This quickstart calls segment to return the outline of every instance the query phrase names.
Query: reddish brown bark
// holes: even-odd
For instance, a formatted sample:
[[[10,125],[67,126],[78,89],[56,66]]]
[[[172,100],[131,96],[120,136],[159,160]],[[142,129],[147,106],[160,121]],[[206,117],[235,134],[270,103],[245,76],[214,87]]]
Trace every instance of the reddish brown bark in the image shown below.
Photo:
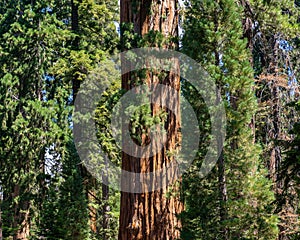
[[[142,239],[148,240],[180,239],[180,223],[176,215],[180,213],[183,207],[178,196],[167,197],[168,186],[162,187],[162,189],[150,192],[140,193],[133,193],[121,192],[121,199],[120,223],[119,234],[119,240]],[[176,0],[166,0],[158,1],[144,0],[140,1],[126,0],[121,0],[121,23],[133,23],[135,33],[143,36],[151,31],[160,31],[165,37],[178,36],[178,18],[177,9],[178,5]],[[180,135],[179,131],[180,125],[179,102],[174,102],[178,113],[172,114],[168,109],[168,118],[164,126],[167,133],[167,142],[161,151],[152,157],[140,158],[133,157],[123,152],[122,157],[122,168],[130,172],[134,172],[143,173],[156,171],[164,167],[173,160],[172,156],[167,155],[167,152],[176,150],[176,146],[180,139]],[[177,90],[179,96],[179,89],[180,79],[177,74],[169,73],[161,83],[172,87]],[[122,88],[127,90],[131,89],[134,84],[134,77],[130,74],[124,74],[122,77]],[[167,181],[176,175],[176,168],[173,173],[164,177],[166,179],[151,179],[146,186],[152,189],[159,180]],[[144,185],[141,181],[122,178],[122,185],[132,185],[132,188],[139,185]],[[158,78],[149,75],[144,81],[148,84],[157,83]],[[151,106],[153,116],[161,110],[160,106],[155,105]],[[169,41],[163,48],[177,47],[177,43]],[[147,137],[142,135],[143,142],[147,143]],[[178,66],[178,61],[174,60],[174,64]]]
[[[30,232],[29,209],[29,203],[28,201],[24,201],[21,203],[14,203],[14,207],[13,222],[12,226],[16,231],[14,235],[13,236],[13,240],[24,239],[28,239]],[[20,196],[20,188],[19,184],[14,186],[14,191],[12,194],[12,198],[14,199]]]

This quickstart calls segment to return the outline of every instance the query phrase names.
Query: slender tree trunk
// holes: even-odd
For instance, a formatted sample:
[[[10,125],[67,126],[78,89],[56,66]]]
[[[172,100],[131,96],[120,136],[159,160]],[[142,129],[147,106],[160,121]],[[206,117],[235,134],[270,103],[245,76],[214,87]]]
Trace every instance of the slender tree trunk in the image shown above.
[[[123,240],[140,239],[149,240],[180,239],[180,223],[176,216],[182,209],[182,204],[177,196],[166,197],[167,190],[167,186],[162,189],[150,192],[140,193],[135,193],[121,192],[120,228],[119,229],[119,240]],[[178,5],[177,0],[164,0],[160,1],[144,0],[140,1],[128,0],[121,0],[121,24],[133,23],[134,28],[134,32],[141,36],[154,31],[159,31],[166,37],[178,37],[178,16],[177,9]],[[166,164],[174,159],[166,154],[173,151],[180,138],[178,130],[180,126],[179,102],[174,103],[179,113],[175,115],[168,110],[168,118],[165,124],[165,129],[168,135],[168,140],[166,145],[161,152],[152,157],[138,158],[133,157],[123,152],[122,155],[122,168],[130,172],[136,172],[140,173],[153,172],[166,166]],[[170,86],[177,90],[179,95],[179,88],[180,80],[179,76],[169,73],[162,83]],[[134,84],[134,80],[130,74],[124,74],[122,77],[122,88],[126,90],[131,89]],[[136,180],[122,178],[122,184],[134,187],[145,183]],[[157,81],[157,77],[151,77],[149,73],[145,80],[146,84],[152,84]],[[160,111],[160,107],[155,106],[151,106],[153,116]],[[164,46],[165,48],[176,47],[177,43],[170,42]],[[157,179],[153,179],[148,183],[153,188]],[[179,64],[175,60],[173,64]],[[154,42],[153,47],[157,47]]]
[[[19,205],[15,203],[13,205],[13,220],[12,227],[15,229],[19,228],[18,227],[18,221],[19,223],[18,219]],[[14,186],[14,188],[12,196],[12,200],[18,196],[19,196],[19,186]],[[14,233],[13,240],[15,240],[19,239],[19,235],[18,231],[15,235]]]
[[[106,231],[108,230],[109,226],[109,215],[110,207],[108,203],[109,197],[109,188],[108,186],[104,184],[104,182],[108,182],[108,176],[107,174],[103,174],[102,179],[102,199],[104,203],[103,205],[102,214],[103,219],[102,222],[103,236],[103,240],[108,240],[108,237]],[[107,159],[105,159],[105,166],[107,166]]]
[[[226,176],[225,170],[226,166],[224,156],[223,149],[222,151],[217,162],[218,170],[218,177],[219,197],[220,217],[221,225],[221,229],[222,235],[224,240],[228,240],[229,238],[229,232],[228,228],[224,223],[227,219],[228,218],[227,207],[228,195],[227,191]],[[217,48],[214,50],[215,58],[215,64],[216,66],[220,66],[220,56]],[[222,98],[221,94],[217,89],[216,94],[217,98],[216,99],[216,105],[220,105]],[[215,32],[218,32],[218,23],[217,16],[216,14],[214,15],[215,19],[214,21],[215,27]],[[222,142],[223,144],[223,139],[217,138],[218,149],[220,149],[223,147]],[[217,44],[214,45],[217,46]]]
[[[89,173],[84,165],[80,163],[79,168],[80,172],[83,179],[84,188],[86,192],[87,201],[90,203],[94,203],[96,201],[95,197],[96,195],[94,189],[96,185],[96,181]],[[71,19],[72,21],[71,26],[73,33],[79,34],[79,19],[78,4],[80,1],[71,0]],[[97,233],[97,211],[94,207],[90,206],[89,209],[90,224],[90,228],[92,232]],[[74,74],[72,81],[73,99],[73,103],[74,103],[77,95],[81,86],[81,82],[78,78],[78,74]],[[72,43],[72,47],[75,51],[80,49],[80,39],[79,35],[77,35]],[[81,135],[79,128],[74,128],[74,136],[78,138],[74,141],[80,141]],[[81,104],[77,102],[78,106]]]
[[[2,213],[0,208],[0,240],[3,240],[2,229]]]
[[[3,190],[1,185],[0,187],[0,240],[3,240],[2,225],[3,227],[2,220],[2,210],[3,198],[4,200],[3,195]]]
[[[93,233],[97,233],[97,212],[98,212],[96,208],[92,206],[95,202],[96,201],[97,201],[94,188],[92,188],[96,185],[95,183],[95,179],[92,180],[88,179],[90,185],[92,185],[93,186],[85,185],[85,186],[87,189],[87,198],[90,205],[89,208],[89,212],[90,228]]]
[[[282,117],[280,116],[281,100],[279,95],[278,76],[279,63],[278,62],[279,57],[278,53],[279,45],[279,41],[276,35],[272,37],[273,46],[272,47],[273,53],[270,59],[268,70],[269,74],[273,76],[270,84],[271,102],[271,122],[271,128],[268,134],[271,141],[269,168],[270,175],[273,182],[273,186],[275,194],[277,201],[277,209],[280,210],[279,215],[281,220],[278,226],[280,231],[278,238],[280,240],[288,240],[289,223],[289,219],[286,215],[289,211],[286,205],[287,198],[283,199],[283,184],[279,174],[280,174],[280,168],[282,160],[282,154],[279,145],[279,141],[281,136],[282,122]]]
[[[3,239],[2,234],[2,211],[0,207],[0,240],[2,240]]]
[[[72,24],[71,26],[73,33],[78,34],[79,28],[79,21],[78,8],[78,4],[73,1],[75,0],[71,0],[71,16]],[[80,81],[78,80],[78,76],[76,73],[75,77],[74,75],[72,80],[73,90],[73,101],[75,101],[75,99],[79,90],[80,86]],[[73,41],[72,46],[74,50],[79,50],[79,36],[76,36],[74,40]]]
[[[225,165],[224,155],[222,150],[217,163],[218,169],[218,176],[219,192],[220,212],[220,217],[221,225],[223,225],[225,221],[226,221],[228,217],[227,208],[227,203],[228,199],[227,188],[226,180]],[[228,240],[229,238],[229,232],[228,228],[224,225],[221,229],[223,238],[224,240]],[[222,140],[218,138],[218,149],[222,149]],[[217,93],[218,98],[217,99],[218,104],[220,104],[221,98],[220,93]]]
[[[227,209],[226,207],[228,199],[227,190],[226,179],[225,170],[225,166],[223,152],[222,152],[219,158],[218,163],[218,171],[219,191],[220,211],[220,216],[221,224],[223,224],[227,219]],[[228,228],[225,226],[221,228],[222,234],[224,240],[228,240],[228,233],[229,235]]]
[[[20,203],[14,203],[13,212],[14,210],[13,223],[13,228],[17,230],[13,236],[13,240],[27,239],[29,236],[30,227],[29,220],[29,201],[20,201]],[[17,183],[14,187],[14,190],[12,195],[13,199],[20,197],[20,187]]]
[[[255,30],[253,28],[253,23],[252,19],[254,18],[254,14],[250,4],[248,0],[240,0],[240,5],[242,6],[244,13],[244,18],[242,19],[243,31],[243,38],[247,39],[247,49],[249,49],[250,53],[249,61],[251,64],[252,68],[254,68],[253,53],[253,38],[255,34]],[[252,131],[253,137],[253,145],[256,141],[256,120],[255,115],[254,113],[251,120],[250,127]],[[253,84],[253,90],[255,90],[255,86]]]
[[[243,29],[243,37],[247,39],[247,48],[251,53],[252,54],[253,52],[253,38],[254,34],[253,23],[252,19],[254,18],[254,15],[250,4],[248,0],[240,0],[240,4],[243,8],[244,14],[244,18],[242,19]],[[252,56],[249,59],[250,62],[253,68],[253,60]]]

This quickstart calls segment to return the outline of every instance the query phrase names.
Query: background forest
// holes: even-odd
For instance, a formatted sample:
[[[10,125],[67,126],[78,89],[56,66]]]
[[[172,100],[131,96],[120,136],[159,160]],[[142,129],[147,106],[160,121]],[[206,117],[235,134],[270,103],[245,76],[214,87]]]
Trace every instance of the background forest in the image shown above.
[[[1,0],[0,5],[0,240],[9,239],[162,239],[209,239],[262,239],[295,240],[300,239],[300,61],[300,0],[188,0],[180,3],[176,0],[119,0],[41,0]],[[73,118],[74,102],[81,85],[89,75],[97,72],[103,62],[113,54],[128,49],[144,46],[170,48],[187,55],[198,62],[208,72],[221,91],[218,101],[223,102],[226,112],[226,137],[218,163],[205,178],[200,178],[199,172],[210,138],[210,127],[209,114],[201,96],[192,85],[181,79],[181,94],[188,100],[197,116],[201,133],[199,149],[191,167],[182,176],[180,187],[175,187],[165,194],[147,196],[171,203],[181,202],[175,213],[166,216],[171,220],[176,218],[180,224],[176,225],[161,223],[162,228],[155,228],[154,233],[148,233],[146,219],[156,219],[156,211],[144,211],[139,217],[144,226],[136,229],[128,223],[131,210],[124,202],[124,198],[139,197],[143,195],[127,195],[107,186],[87,171],[76,151],[73,134]],[[95,113],[98,142],[111,159],[121,167],[124,156],[116,144],[109,127],[113,107],[124,93],[124,78],[115,81],[103,96]],[[172,15],[175,19],[169,26],[170,32],[167,38],[163,32],[136,20],[144,14],[168,22]],[[135,198],[142,204],[142,198]]]

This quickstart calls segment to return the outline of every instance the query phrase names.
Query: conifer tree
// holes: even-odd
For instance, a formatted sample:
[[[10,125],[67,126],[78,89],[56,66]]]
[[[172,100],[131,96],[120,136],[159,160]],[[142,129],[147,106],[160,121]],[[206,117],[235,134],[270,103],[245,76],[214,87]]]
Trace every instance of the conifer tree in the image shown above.
[[[248,46],[252,53],[252,63],[255,71],[256,83],[256,94],[259,104],[258,112],[255,120],[256,130],[256,141],[263,145],[264,164],[268,167],[269,173],[269,177],[273,182],[273,189],[276,196],[276,213],[278,213],[280,220],[279,226],[280,230],[279,239],[288,239],[289,232],[293,232],[293,230],[297,225],[294,220],[286,215],[295,215],[293,204],[286,199],[281,193],[285,190],[281,179],[285,176],[280,176],[280,171],[284,156],[282,152],[285,147],[281,144],[290,138],[288,131],[292,126],[293,118],[293,108],[289,107],[289,103],[294,100],[294,96],[293,92],[297,91],[297,61],[293,56],[297,55],[298,51],[294,40],[299,31],[299,25],[297,22],[299,18],[299,9],[294,1],[285,1],[284,3],[280,1],[240,1],[244,10],[244,34],[247,35],[248,42]]]
[[[116,39],[117,35],[114,21],[117,11],[117,2],[93,1],[73,1],[78,4],[79,22],[79,29],[72,32],[70,2],[62,0],[6,1],[0,3],[0,17],[1,25],[0,29],[1,93],[1,151],[0,185],[3,190],[3,201],[1,200],[3,238],[11,236],[15,239],[42,236],[47,237],[72,238],[83,239],[90,235],[86,228],[89,221],[85,218],[88,207],[81,186],[84,182],[79,172],[75,148],[71,146],[70,116],[72,108],[71,89],[71,79],[76,75],[82,81],[88,72],[102,60],[108,51],[114,51],[117,43]],[[78,48],[72,48],[75,40],[79,39]],[[81,223],[73,224],[80,217]],[[73,226],[68,230],[61,227]],[[72,161],[70,156],[75,157]]]
[[[55,56],[54,52],[59,49],[61,40],[65,37],[63,30],[59,28],[59,24],[48,8],[53,3],[46,1],[6,1],[0,3],[1,19],[0,37],[1,41],[0,45],[1,53],[0,57],[1,67],[0,75],[1,129],[0,166],[1,176],[0,184],[3,190],[3,200],[1,204],[3,224],[3,238],[10,236],[14,239],[25,239],[34,234],[34,230],[40,218],[34,214],[39,214],[41,203],[45,189],[45,183],[47,176],[45,169],[46,165],[45,160],[46,151],[55,143],[55,148],[59,149],[64,135],[64,129],[68,112],[64,107],[64,101],[61,99],[65,97],[66,91],[62,88],[55,88],[51,78],[48,74],[48,70]]]
[[[183,39],[183,52],[200,62],[217,83],[222,92],[222,98],[227,110],[227,135],[224,147],[216,168],[208,177],[202,181],[198,189],[209,194],[202,199],[198,196],[199,201],[201,205],[208,204],[210,211],[210,219],[205,216],[205,211],[200,211],[192,207],[186,210],[199,213],[200,215],[186,223],[187,230],[192,233],[200,239],[275,239],[277,232],[277,219],[270,208],[270,204],[274,200],[274,196],[270,190],[270,183],[266,177],[266,173],[260,159],[260,147],[253,142],[253,134],[250,127],[251,119],[256,109],[256,103],[253,90],[253,73],[249,59],[249,53],[246,48],[246,42],[243,38],[241,19],[241,8],[233,1],[229,0],[207,1],[199,1],[188,1],[184,27],[185,33]],[[197,193],[190,189],[186,200],[197,199]],[[191,227],[196,223],[197,229]],[[214,193],[218,189],[219,196]],[[186,203],[191,206],[195,204]],[[184,214],[188,217],[188,212]],[[202,228],[208,226],[211,228]]]
[[[110,2],[99,0],[91,1],[85,0],[77,1],[73,0],[70,5],[61,5],[64,15],[60,16],[62,20],[66,19],[65,22],[72,40],[68,44],[65,54],[61,56],[60,60],[53,69],[53,71],[57,78],[61,78],[72,86],[72,105],[80,88],[81,83],[86,80],[86,78],[89,74],[106,57],[109,52],[114,52],[117,44],[117,32],[113,21],[116,21],[117,11],[118,10],[117,1],[110,1]],[[100,183],[87,170],[81,162],[73,161],[74,172],[76,168],[82,179],[83,189],[88,203],[90,232],[91,237],[99,237],[104,232],[100,223],[102,218],[100,209],[103,204],[101,198]],[[69,221],[75,221],[72,217]]]

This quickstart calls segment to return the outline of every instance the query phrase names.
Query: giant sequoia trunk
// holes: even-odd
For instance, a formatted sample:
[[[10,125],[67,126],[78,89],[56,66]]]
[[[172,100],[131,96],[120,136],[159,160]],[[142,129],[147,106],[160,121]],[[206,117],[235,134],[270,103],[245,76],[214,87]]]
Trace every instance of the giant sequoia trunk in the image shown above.
[[[121,199],[120,221],[119,240],[141,239],[161,239],[178,239],[180,236],[180,223],[176,215],[182,211],[182,205],[178,196],[166,197],[167,186],[161,189],[150,192],[140,193],[121,192]],[[121,22],[122,26],[132,23],[135,31],[141,38],[150,32],[154,34],[158,32],[162,33],[166,38],[171,36],[178,37],[178,25],[177,0],[166,0],[158,1],[144,0],[140,1],[128,0],[121,0]],[[164,125],[167,135],[167,142],[161,151],[152,157],[136,158],[123,152],[122,157],[122,168],[130,172],[137,172],[142,173],[155,171],[165,167],[167,163],[171,162],[173,158],[166,153],[175,150],[180,137],[179,131],[180,123],[180,114],[173,114],[167,109],[168,117]],[[179,92],[180,77],[175,74],[169,73],[160,83],[170,86]],[[134,77],[131,73],[122,75],[122,88],[129,91],[134,85]],[[158,78],[148,74],[144,82],[148,84],[155,84]],[[123,178],[122,184],[136,185],[145,183]],[[164,48],[174,48],[179,45],[175,42],[170,41],[164,44]],[[152,116],[160,111],[160,107],[156,105],[151,106]],[[149,184],[154,186],[157,179],[152,178]],[[174,104],[179,113],[179,101],[172,104]],[[174,61],[174,65],[179,62]],[[157,46],[154,42],[153,47]]]

